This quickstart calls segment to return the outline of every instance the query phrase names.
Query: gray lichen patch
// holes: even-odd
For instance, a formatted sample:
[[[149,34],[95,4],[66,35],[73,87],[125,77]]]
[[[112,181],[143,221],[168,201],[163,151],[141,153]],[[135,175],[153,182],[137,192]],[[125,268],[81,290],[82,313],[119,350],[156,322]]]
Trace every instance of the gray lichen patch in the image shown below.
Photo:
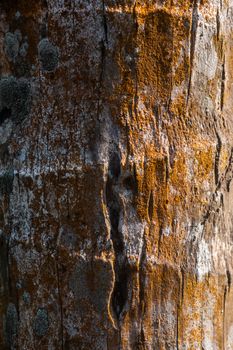
[[[46,38],[45,38],[41,40],[38,46],[38,49],[39,59],[41,63],[43,70],[50,72],[54,70],[58,66],[59,58],[59,49],[52,43]]]
[[[19,42],[17,33],[15,33],[7,32],[5,36],[4,43],[5,48],[5,52],[7,56],[10,61],[15,61],[15,60],[18,55],[20,43]]]
[[[30,294],[26,291],[25,290],[22,296],[22,298],[25,304],[30,304],[31,299]]]
[[[20,30],[18,29],[16,29],[14,33],[14,34],[17,38],[20,43],[22,40],[22,34]]]
[[[33,325],[33,329],[35,333],[38,337],[42,337],[43,336],[47,333],[49,326],[49,322],[47,310],[43,308],[39,308],[35,317]]]
[[[21,13],[18,11],[16,11],[15,16],[15,17],[17,20],[21,17]]]
[[[28,42],[24,42],[21,46],[19,50],[19,53],[21,57],[26,57],[28,50],[29,47]]]
[[[18,314],[15,306],[13,303],[9,303],[7,310],[6,316],[6,320],[5,327],[6,337],[8,345],[12,345],[13,342],[15,337],[16,337],[18,330]]]
[[[17,79],[12,76],[7,77],[3,77],[0,81],[0,124],[2,124],[6,119],[11,118],[16,120],[20,120],[26,117],[29,112],[30,102],[30,86],[29,81],[23,78]]]
[[[9,60],[15,64],[17,64],[18,59],[21,57],[25,58],[28,52],[29,47],[28,40],[27,36],[23,38],[20,30],[16,29],[14,33],[11,32],[7,32],[5,36],[4,43],[5,52]]]

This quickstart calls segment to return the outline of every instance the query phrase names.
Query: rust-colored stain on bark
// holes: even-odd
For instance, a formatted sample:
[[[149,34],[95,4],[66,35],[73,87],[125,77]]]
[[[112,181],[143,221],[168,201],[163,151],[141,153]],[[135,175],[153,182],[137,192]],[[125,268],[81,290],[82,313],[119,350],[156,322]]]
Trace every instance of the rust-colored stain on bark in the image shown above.
[[[228,1],[149,0],[45,1],[32,2],[19,0],[0,2],[1,21],[0,42],[0,263],[0,349],[89,349],[107,350],[233,349],[233,333],[231,277],[232,273],[232,131],[232,7]]]

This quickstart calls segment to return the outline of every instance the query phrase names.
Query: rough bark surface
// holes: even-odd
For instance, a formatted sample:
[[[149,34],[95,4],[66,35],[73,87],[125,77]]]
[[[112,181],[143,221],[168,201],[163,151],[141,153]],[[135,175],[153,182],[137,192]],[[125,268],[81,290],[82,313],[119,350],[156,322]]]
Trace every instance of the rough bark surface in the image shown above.
[[[233,117],[233,0],[227,0],[36,0],[1,0],[0,7],[0,229],[0,349],[128,350],[208,350],[233,349],[233,301],[232,274],[233,210],[232,205]]]

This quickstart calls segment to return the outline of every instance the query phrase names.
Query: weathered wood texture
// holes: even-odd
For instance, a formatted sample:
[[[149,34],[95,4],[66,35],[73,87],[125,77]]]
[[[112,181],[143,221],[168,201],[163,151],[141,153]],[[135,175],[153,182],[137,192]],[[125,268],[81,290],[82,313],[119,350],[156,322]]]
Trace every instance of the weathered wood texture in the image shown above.
[[[0,349],[128,350],[208,350],[233,349],[233,290],[231,286],[233,229],[232,224],[233,97],[233,0],[227,0],[36,0],[0,0],[0,193]]]

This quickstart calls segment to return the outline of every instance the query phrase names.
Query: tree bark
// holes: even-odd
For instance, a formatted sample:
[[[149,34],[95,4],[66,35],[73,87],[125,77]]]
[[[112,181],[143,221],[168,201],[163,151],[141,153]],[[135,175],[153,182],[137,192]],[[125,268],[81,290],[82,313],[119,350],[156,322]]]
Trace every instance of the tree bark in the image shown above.
[[[231,285],[232,267],[233,214],[232,203],[233,119],[233,56],[232,45],[233,23],[233,0],[41,0],[29,2],[25,0],[0,0],[0,43],[1,64],[0,89],[0,349],[128,350],[208,350],[233,349],[233,290]]]

